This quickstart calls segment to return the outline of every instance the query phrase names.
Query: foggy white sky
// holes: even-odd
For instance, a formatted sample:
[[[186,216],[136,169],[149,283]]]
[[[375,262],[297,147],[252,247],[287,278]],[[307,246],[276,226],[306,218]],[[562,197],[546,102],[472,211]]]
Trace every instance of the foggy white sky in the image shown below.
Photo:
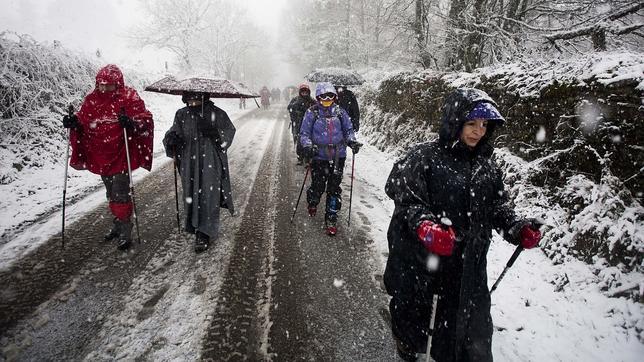
[[[103,60],[129,66],[143,66],[150,70],[162,71],[165,61],[172,61],[171,53],[149,49],[130,49],[124,36],[127,29],[144,16],[136,0],[0,0],[0,31],[8,30],[23,34],[28,34],[42,42],[61,41],[65,47],[95,56],[97,48],[101,50]],[[250,14],[258,25],[268,28],[266,34],[275,34],[278,23],[277,17],[287,0],[238,0],[239,3],[247,5]]]

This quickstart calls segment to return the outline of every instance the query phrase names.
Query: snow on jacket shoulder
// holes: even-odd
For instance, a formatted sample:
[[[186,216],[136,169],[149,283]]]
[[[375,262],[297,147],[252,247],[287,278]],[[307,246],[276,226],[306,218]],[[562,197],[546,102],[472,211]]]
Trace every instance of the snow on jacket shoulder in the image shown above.
[[[127,162],[123,129],[118,121],[118,117],[122,112],[135,121],[136,126],[128,132],[128,145],[132,170],[142,167],[150,171],[152,165],[153,149],[153,133],[154,127],[152,115],[146,108],[144,102],[135,90],[124,85],[123,76],[119,69],[113,64],[100,69],[96,77],[96,89],[86,96],[77,115],[80,125],[80,129],[71,130],[70,137],[72,151],[70,165],[76,169],[86,169],[93,173],[107,176],[127,171]],[[117,88],[112,92],[100,92],[97,87],[101,83],[116,84]]]

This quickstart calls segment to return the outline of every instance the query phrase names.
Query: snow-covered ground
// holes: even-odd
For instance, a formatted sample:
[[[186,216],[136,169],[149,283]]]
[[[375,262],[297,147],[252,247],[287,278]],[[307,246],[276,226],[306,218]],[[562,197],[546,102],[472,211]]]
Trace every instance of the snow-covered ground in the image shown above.
[[[640,361],[644,353],[644,306],[624,297],[608,297],[600,290],[602,278],[594,274],[591,266],[572,258],[556,265],[542,251],[533,249],[522,253],[492,296],[492,312],[495,328],[493,339],[493,353],[497,361]],[[356,179],[366,194],[368,207],[356,205],[358,211],[365,214],[372,221],[371,236],[376,242],[376,252],[379,256],[384,270],[387,248],[386,231],[394,207],[393,202],[384,193],[384,185],[395,159],[391,154],[382,152],[366,144],[356,158]],[[515,248],[495,233],[493,242],[488,255],[488,282],[490,287],[502,271]]]
[[[495,358],[499,361],[605,361],[639,361],[644,353],[643,335],[644,323],[642,305],[624,297],[610,298],[600,290],[601,276],[595,275],[591,266],[573,259],[556,264],[539,250],[524,251],[493,295],[492,313],[495,324],[493,347]],[[194,358],[202,335],[200,331],[208,319],[207,305],[218,288],[213,289],[205,296],[195,299],[189,295],[190,285],[178,291],[185,294],[171,306],[177,316],[188,317],[164,321],[151,318],[127,336],[138,335],[133,341],[115,340],[97,349],[95,358],[116,348],[121,356],[138,356],[158,333],[168,336],[171,343],[161,349],[163,356],[170,358]],[[355,181],[353,199],[353,217],[369,220],[369,235],[374,241],[375,268],[382,272],[386,259],[387,245],[386,232],[394,204],[384,193],[384,184],[395,159],[393,154],[379,151],[367,143],[355,159]],[[2,195],[12,203],[10,208],[3,206],[3,216],[14,210],[13,219],[27,221],[29,217],[55,207],[61,190],[62,167],[42,171],[38,179],[51,181],[51,200],[26,196],[23,190],[35,185],[29,181]],[[0,248],[0,267],[5,268],[26,252],[60,231],[60,212],[56,211],[28,228]],[[155,167],[159,167],[165,159],[160,142],[165,131],[170,126],[174,112],[181,106],[177,97],[143,93],[146,103],[156,118],[155,151]],[[80,195],[88,188],[99,185],[98,190],[85,196],[68,209],[69,223],[105,200],[99,178],[86,172],[73,173],[68,196]],[[496,279],[515,248],[496,236],[488,256],[490,286]],[[146,273],[132,285],[132,297],[138,306],[157,291],[154,287],[163,287],[164,279],[156,282],[145,277]],[[137,307],[109,320],[104,329],[110,334],[113,328],[128,328],[127,316],[135,316]],[[216,102],[235,118],[241,115],[236,101]],[[167,255],[163,255],[149,263],[150,274],[166,264]],[[265,138],[261,145],[246,142],[259,156],[266,145]],[[202,278],[214,278],[213,274],[221,273],[219,268],[211,267]],[[266,135],[272,128],[256,122],[254,127],[267,128],[253,132]],[[350,179],[350,162],[345,169],[345,185]],[[189,265],[187,260],[175,266],[178,270]],[[136,179],[144,178],[147,172],[135,172]],[[222,255],[217,254],[215,264],[219,265]]]
[[[40,168],[26,169],[21,172],[20,180],[7,184],[0,184],[0,193],[2,200],[0,207],[0,234],[4,236],[0,242],[0,270],[7,268],[15,260],[39,245],[44,241],[60,232],[61,225],[60,208],[62,199],[65,162],[61,158],[57,164],[45,164]],[[105,200],[104,189],[100,177],[86,171],[78,171],[70,167],[68,171],[69,175],[67,186],[66,223],[72,222]],[[178,96],[168,95],[139,91],[147,106],[154,116],[155,126],[153,171],[171,160],[165,156],[162,143],[163,136],[172,124],[176,110],[184,106]],[[253,109],[253,101],[247,102],[247,110],[239,110],[239,100],[226,100],[216,99],[215,104],[225,110],[231,118],[238,116]],[[147,170],[139,169],[133,173],[135,182],[150,174]],[[83,197],[83,202],[75,202]]]

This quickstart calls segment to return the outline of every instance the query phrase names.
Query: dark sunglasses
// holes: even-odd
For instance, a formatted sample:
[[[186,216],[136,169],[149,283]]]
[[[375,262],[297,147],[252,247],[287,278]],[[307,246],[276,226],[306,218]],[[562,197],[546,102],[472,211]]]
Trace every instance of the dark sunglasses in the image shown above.
[[[319,96],[319,99],[322,100],[331,100],[335,99],[335,94],[331,93],[327,93]]]

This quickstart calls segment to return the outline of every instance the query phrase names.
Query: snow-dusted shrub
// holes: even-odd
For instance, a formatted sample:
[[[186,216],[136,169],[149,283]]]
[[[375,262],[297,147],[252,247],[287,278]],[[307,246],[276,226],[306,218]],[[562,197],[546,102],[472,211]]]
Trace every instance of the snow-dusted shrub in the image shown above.
[[[66,133],[61,124],[62,115],[66,112],[67,106],[73,102],[76,109],[81,99],[93,86],[97,66],[56,44],[50,45],[40,44],[28,36],[3,31],[0,35],[0,92],[0,183],[7,184],[16,179],[23,168],[39,167],[46,163],[54,163],[61,159],[65,152]]]
[[[497,135],[497,160],[505,172],[505,181],[520,214],[542,217],[548,225],[544,237],[544,250],[554,261],[563,262],[571,256],[591,263],[600,258],[608,265],[624,271],[644,270],[644,209],[642,205],[644,157],[644,119],[642,109],[644,98],[644,58],[639,54],[623,53],[615,54],[606,53],[566,61],[526,62],[481,69],[473,73],[440,73],[429,71],[414,72],[406,71],[392,75],[376,84],[367,83],[359,94],[364,113],[361,131],[373,144],[384,150],[402,152],[412,144],[434,139],[440,126],[440,108],[446,95],[455,87],[464,86],[482,88],[495,99],[508,122]]]

